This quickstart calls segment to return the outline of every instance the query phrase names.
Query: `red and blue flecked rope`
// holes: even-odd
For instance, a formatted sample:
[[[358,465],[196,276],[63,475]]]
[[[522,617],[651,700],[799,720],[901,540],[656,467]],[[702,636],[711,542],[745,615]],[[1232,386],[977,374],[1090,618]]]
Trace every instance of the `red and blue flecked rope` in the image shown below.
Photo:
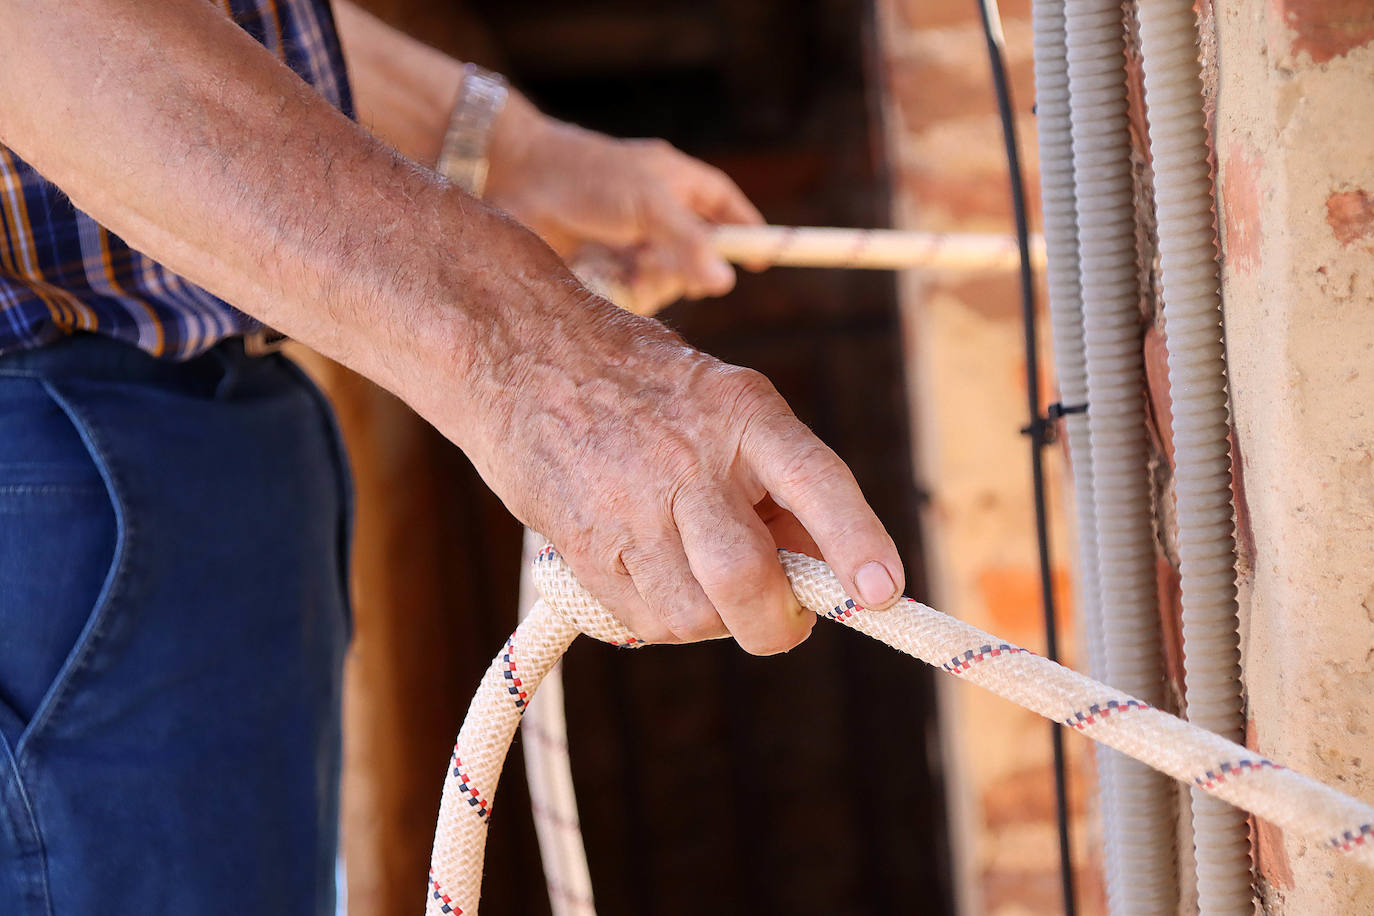
[[[529,696],[519,672],[515,657],[515,635],[513,632],[507,641],[505,649],[501,657],[502,675],[506,682],[507,689],[516,708],[523,714],[527,708]]]
[[[433,867],[429,872],[430,895],[436,909],[441,913],[456,916],[462,916],[464,911],[448,895],[435,877]]]
[[[849,599],[828,567],[814,559],[784,552],[779,555],[798,600],[817,614],[868,635],[951,674],[977,684],[1209,794],[1258,815],[1289,832],[1348,855],[1374,869],[1374,807],[1065,667],[906,598],[890,611],[869,612]],[[579,632],[625,648],[644,645],[583,589],[559,554],[550,546],[538,552],[533,573],[544,598],[510,638],[485,675],[459,735],[444,792],[429,881],[427,914],[477,913],[487,823],[501,767],[518,724],[540,682]]]

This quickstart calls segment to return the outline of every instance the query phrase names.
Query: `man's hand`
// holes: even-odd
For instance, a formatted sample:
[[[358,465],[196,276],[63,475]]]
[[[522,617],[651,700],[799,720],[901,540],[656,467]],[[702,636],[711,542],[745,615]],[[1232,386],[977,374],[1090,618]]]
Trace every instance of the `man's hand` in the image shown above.
[[[563,312],[579,316],[551,334],[532,327],[513,333],[539,343],[507,354],[496,377],[476,382],[473,389],[493,391],[490,416],[466,449],[490,484],[520,517],[553,540],[584,584],[643,639],[662,642],[689,641],[732,635],[747,651],[762,655],[786,650],[807,637],[815,618],[796,603],[776,556],[778,546],[824,555],[856,600],[875,609],[889,606],[899,595],[903,572],[895,547],[866,503],[848,468],[795,417],[767,380],[756,372],[727,365],[691,348],[657,322],[630,315],[588,295],[567,304]]]
[[[684,296],[697,298],[727,293],[734,284],[734,271],[709,245],[711,223],[762,223],[762,216],[727,175],[656,140],[620,140],[548,118],[514,89],[495,123],[490,143],[486,198],[536,231],[568,261],[589,243],[614,249],[618,279],[629,288],[638,310],[651,312]],[[406,155],[433,167],[464,75],[463,64],[397,31],[347,0],[334,0],[338,23],[349,65],[360,122]]]
[[[727,175],[715,168],[686,155],[662,140],[619,140],[540,115],[524,98],[513,95],[493,134],[486,198],[532,228],[567,259],[588,242],[608,246],[630,261],[640,303],[656,307],[684,296],[695,298],[722,295],[734,286],[734,270],[710,245],[710,225],[726,223],[763,224],[762,216]]]
[[[803,638],[811,623],[789,594],[762,511],[779,531],[795,524],[762,501],[766,493],[796,515],[856,601],[877,609],[894,603],[903,579],[898,554],[843,464],[800,423],[763,378],[693,351],[658,322],[631,315],[585,292],[552,250],[521,225],[411,163],[349,121],[213,6],[200,0],[22,0],[0,4],[0,139],[61,187],[75,203],[136,247],[257,318],[367,376],[403,398],[467,453],[517,517],[553,538],[591,590],[645,639],[707,637],[729,631],[751,652],[784,650]]]

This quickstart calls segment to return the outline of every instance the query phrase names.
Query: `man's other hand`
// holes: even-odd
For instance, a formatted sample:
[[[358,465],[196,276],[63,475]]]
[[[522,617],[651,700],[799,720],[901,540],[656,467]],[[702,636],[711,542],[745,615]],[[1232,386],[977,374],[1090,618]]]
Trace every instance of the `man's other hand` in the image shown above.
[[[493,133],[486,198],[536,231],[567,259],[583,245],[591,242],[612,248],[632,266],[632,281],[638,310],[651,311],[684,296],[691,298],[722,295],[734,287],[734,270],[711,248],[710,229],[714,223],[762,224],[761,214],[723,171],[686,155],[662,140],[620,140],[551,119],[537,112],[524,98],[514,94]]]

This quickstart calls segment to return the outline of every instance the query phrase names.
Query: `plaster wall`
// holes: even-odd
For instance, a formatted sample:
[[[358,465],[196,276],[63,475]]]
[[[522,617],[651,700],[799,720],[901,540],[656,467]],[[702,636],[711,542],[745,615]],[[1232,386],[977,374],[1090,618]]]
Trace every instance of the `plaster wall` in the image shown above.
[[[1374,434],[1374,39],[1374,5],[1356,0],[1252,0],[1216,6],[1218,203],[1223,240],[1223,289],[1235,428],[1243,490],[1240,581],[1244,662],[1252,743],[1258,750],[1369,801],[1374,801]],[[1336,856],[1260,823],[1258,851],[1263,910],[1273,916],[1374,915],[1374,876],[1344,863]]]
[[[1232,4],[1200,3],[1208,107],[1213,119],[1236,460],[1242,635],[1251,742],[1258,750],[1374,802],[1374,492],[1374,5],[1365,0],[1246,0]],[[1024,444],[1013,433],[1021,422],[1022,364],[1013,289],[1000,279],[910,276],[902,281],[919,483],[928,497],[924,517],[933,600],[943,609],[1033,646],[1037,638]],[[878,4],[887,83],[888,142],[897,177],[897,223],[928,229],[1005,231],[1007,183],[972,3],[887,0]],[[958,684],[947,689],[945,716],[963,727],[948,730],[954,835],[962,856],[961,886],[965,913],[1055,913],[1051,821],[1042,805],[1049,750],[1034,719]],[[1141,243],[1142,333],[1149,380],[1163,646],[1174,701],[1183,694],[1169,424],[1167,337],[1160,318],[1148,147],[1134,35],[1128,53]],[[1259,903],[1268,916],[1361,916],[1374,913],[1374,878],[1258,822]],[[1036,178],[1025,4],[1011,3],[1002,9],[1029,181]],[[1087,913],[1101,906],[1088,854],[1079,890]],[[1061,571],[1071,563],[1062,511],[1054,545]],[[1096,844],[1095,828],[1080,804],[1074,822],[1080,839]],[[1189,870],[1184,868],[1179,912],[1196,912]],[[1181,816],[1179,851],[1188,852],[1187,817]],[[1078,769],[1079,785],[1091,785],[1091,773]]]

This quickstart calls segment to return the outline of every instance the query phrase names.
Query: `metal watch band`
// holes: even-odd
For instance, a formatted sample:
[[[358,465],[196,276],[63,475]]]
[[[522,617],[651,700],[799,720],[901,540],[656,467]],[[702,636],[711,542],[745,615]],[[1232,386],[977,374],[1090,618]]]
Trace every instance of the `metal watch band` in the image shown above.
[[[507,84],[502,76],[469,63],[445,135],[437,165],[438,171],[475,196],[483,196],[488,170],[487,152],[492,126],[506,103],[509,93]]]

